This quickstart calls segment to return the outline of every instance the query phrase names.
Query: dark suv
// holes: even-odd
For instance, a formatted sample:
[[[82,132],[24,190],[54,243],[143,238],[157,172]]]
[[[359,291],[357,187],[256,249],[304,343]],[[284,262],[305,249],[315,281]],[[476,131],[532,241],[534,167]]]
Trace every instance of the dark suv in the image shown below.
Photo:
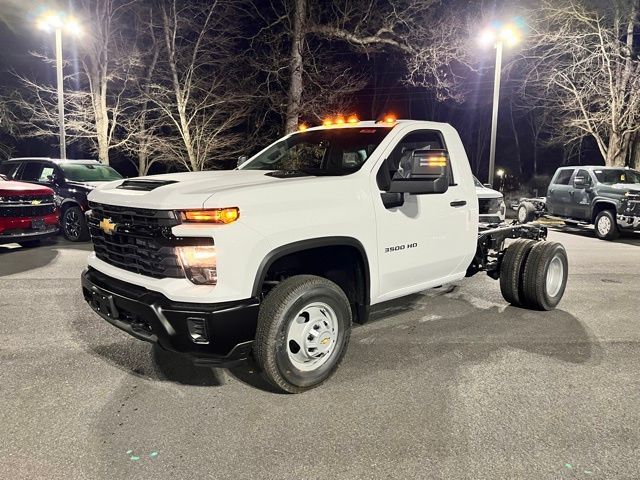
[[[566,223],[594,224],[597,238],[612,240],[618,237],[620,230],[640,231],[640,172],[631,169],[618,167],[581,166],[559,168],[554,175],[548,188],[546,198],[534,199],[523,199],[518,208],[518,221],[524,223],[544,214],[562,218]]]
[[[90,191],[102,182],[117,180],[123,177],[112,168],[94,160],[64,160],[45,158],[15,158],[3,162],[0,166],[0,172],[10,179],[42,185],[52,188],[55,193],[55,200],[60,209],[60,222],[65,238],[72,241],[84,241],[89,240],[89,233],[84,213],[88,208],[87,196]]]

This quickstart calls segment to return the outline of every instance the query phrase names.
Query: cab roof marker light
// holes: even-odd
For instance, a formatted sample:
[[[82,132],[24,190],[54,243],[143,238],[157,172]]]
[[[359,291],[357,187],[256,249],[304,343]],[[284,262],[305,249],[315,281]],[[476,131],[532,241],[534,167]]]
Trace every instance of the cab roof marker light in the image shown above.
[[[333,121],[329,118],[328,118],[323,121],[323,126],[329,126],[333,125]]]
[[[356,115],[352,115],[348,118],[347,122],[352,124],[357,123],[360,121]]]
[[[345,120],[343,116],[338,116],[335,121],[336,125],[341,125],[345,123]]]
[[[306,131],[309,128],[307,124],[303,123],[299,125],[298,128],[299,131],[302,132]]]

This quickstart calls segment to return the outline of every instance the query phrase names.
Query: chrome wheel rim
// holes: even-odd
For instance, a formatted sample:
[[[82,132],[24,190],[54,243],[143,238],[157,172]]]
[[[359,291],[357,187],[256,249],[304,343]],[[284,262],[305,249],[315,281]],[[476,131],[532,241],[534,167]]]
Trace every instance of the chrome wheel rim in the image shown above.
[[[546,286],[547,294],[551,297],[557,296],[562,286],[564,274],[564,266],[562,261],[559,256],[555,255],[548,267],[546,279]]]
[[[518,219],[520,223],[524,223],[526,218],[526,211],[525,207],[520,207],[518,210]]]
[[[610,218],[606,216],[602,216],[599,220],[597,226],[599,233],[603,236],[607,235],[611,229],[612,224]]]
[[[304,307],[295,317],[289,326],[287,333],[287,350],[288,358],[295,367],[303,371],[314,371],[327,362],[335,350],[338,334],[338,327],[337,316],[333,309],[323,302],[314,302]]]
[[[80,215],[74,210],[68,210],[65,215],[64,220],[64,228],[66,233],[68,237],[75,238],[79,237],[81,228],[81,222]]]

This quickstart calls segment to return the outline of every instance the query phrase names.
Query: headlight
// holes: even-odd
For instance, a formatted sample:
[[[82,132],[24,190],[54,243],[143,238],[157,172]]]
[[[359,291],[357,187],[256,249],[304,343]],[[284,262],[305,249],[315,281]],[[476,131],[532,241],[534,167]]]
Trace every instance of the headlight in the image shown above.
[[[178,246],[176,249],[186,275],[191,282],[198,285],[216,285],[217,281],[217,269],[216,250],[214,246]]]

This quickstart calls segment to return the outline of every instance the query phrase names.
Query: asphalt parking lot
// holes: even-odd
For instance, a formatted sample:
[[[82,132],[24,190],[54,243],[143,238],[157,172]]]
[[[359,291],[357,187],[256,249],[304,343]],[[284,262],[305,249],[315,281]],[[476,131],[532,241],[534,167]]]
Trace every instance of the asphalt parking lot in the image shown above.
[[[640,478],[640,237],[626,237],[614,243],[599,241],[588,231],[551,231],[550,238],[564,243],[569,254],[570,274],[567,292],[556,312],[533,312],[505,305],[497,283],[484,275],[377,307],[372,322],[354,329],[351,345],[342,367],[327,385],[299,396],[270,393],[250,365],[230,371],[194,368],[185,360],[127,336],[94,315],[82,299],[78,279],[91,245],[63,242],[32,249],[0,246],[0,478],[69,478],[282,479],[351,478],[491,479]]]

